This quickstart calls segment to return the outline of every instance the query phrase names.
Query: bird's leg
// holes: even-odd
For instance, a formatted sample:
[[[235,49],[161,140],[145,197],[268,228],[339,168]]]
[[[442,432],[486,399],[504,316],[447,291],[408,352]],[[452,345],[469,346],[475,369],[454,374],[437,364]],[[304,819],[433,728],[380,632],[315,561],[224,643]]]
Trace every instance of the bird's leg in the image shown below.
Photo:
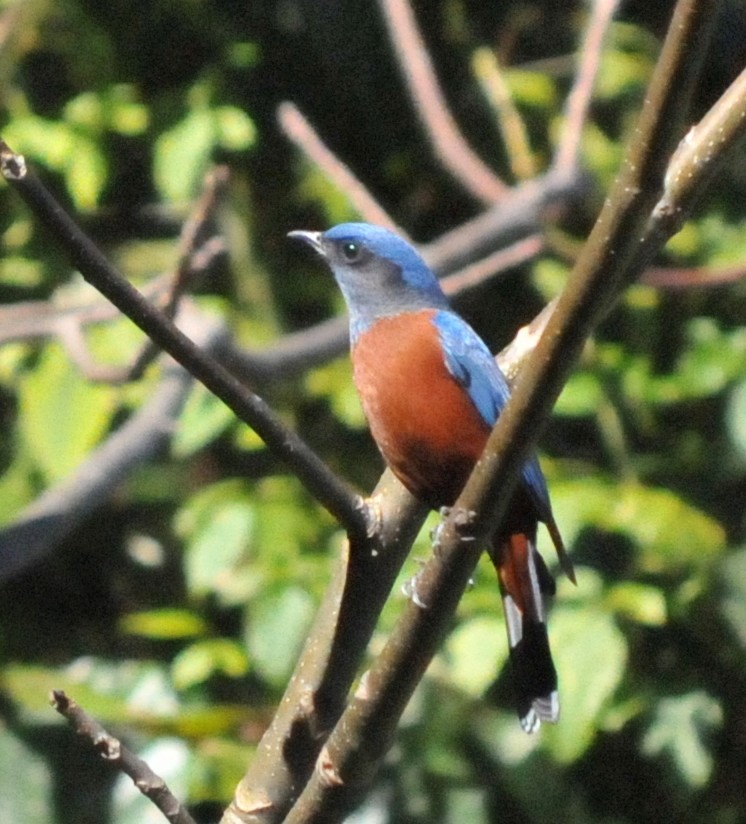
[[[476,537],[473,533],[473,526],[477,515],[476,511],[460,508],[455,513],[453,517],[453,524],[462,542],[467,543],[475,542]]]

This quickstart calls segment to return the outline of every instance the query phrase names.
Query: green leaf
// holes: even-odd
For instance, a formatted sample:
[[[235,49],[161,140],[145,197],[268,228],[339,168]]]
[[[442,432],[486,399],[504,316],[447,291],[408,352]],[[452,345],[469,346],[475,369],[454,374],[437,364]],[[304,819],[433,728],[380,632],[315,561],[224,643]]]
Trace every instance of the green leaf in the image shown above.
[[[314,602],[306,591],[298,587],[290,587],[276,593],[264,593],[250,603],[247,612],[246,641],[252,667],[270,683],[279,687],[289,675],[301,649],[314,611]]]
[[[64,176],[67,188],[77,209],[83,211],[90,211],[98,204],[99,198],[108,179],[108,162],[96,142],[83,135],[76,135],[73,147],[64,168]]]
[[[309,395],[327,397],[337,418],[351,428],[361,429],[367,426],[359,399],[352,380],[350,367],[348,361],[337,359],[322,367],[313,370],[305,377],[305,387]]]
[[[193,197],[206,170],[212,152],[217,145],[233,151],[247,149],[252,145],[256,132],[253,122],[239,109],[232,107],[221,107],[214,109],[201,104],[196,106],[178,123],[159,137],[155,145],[154,176],[159,190],[166,199],[178,203],[188,201]]]
[[[595,415],[604,397],[600,381],[596,375],[585,371],[580,371],[573,374],[566,384],[556,404],[554,411],[556,415],[568,417],[587,417]]]
[[[132,613],[123,617],[119,622],[121,631],[128,634],[153,639],[178,639],[189,638],[204,634],[207,629],[205,621],[193,612],[185,609],[170,609],[164,608]]]
[[[714,761],[711,746],[714,732],[722,725],[722,711],[719,703],[705,692],[697,691],[677,697],[661,699],[657,704],[654,719],[642,742],[643,753],[649,756],[666,755],[671,759],[685,783],[694,788],[701,788],[707,783],[712,772]]]
[[[444,653],[448,674],[453,685],[472,697],[479,697],[494,681],[507,658],[508,650],[505,640],[504,622],[497,617],[479,616],[463,622],[451,633],[446,643]]]
[[[612,587],[607,598],[607,603],[616,613],[639,623],[651,626],[663,626],[667,619],[667,611],[665,595],[660,589],[634,582],[625,582]]]
[[[700,567],[710,561],[725,548],[725,532],[720,524],[688,503],[671,491],[635,483],[612,484],[596,477],[589,477],[585,480],[559,481],[552,484],[552,497],[557,520],[561,524],[566,541],[570,544],[581,529],[590,526],[609,532],[619,532],[627,535],[637,547],[637,561],[642,571],[649,573],[674,572],[691,566]]]
[[[59,345],[49,344],[44,350],[34,370],[23,377],[19,387],[20,417],[19,426],[28,449],[49,483],[67,476],[81,463],[106,432],[118,397],[118,391],[112,387],[91,384],[70,364]]]
[[[56,820],[52,789],[52,777],[45,758],[34,751],[13,734],[8,728],[3,726],[0,730],[0,822],[31,822],[52,821]]]
[[[200,597],[210,594],[216,594],[223,603],[234,603],[244,600],[248,593],[258,582],[250,582],[244,574],[255,529],[255,510],[250,500],[248,485],[239,480],[228,480],[212,485],[191,498],[176,515],[175,529],[187,542],[185,549],[185,573],[189,592]]]
[[[593,606],[571,606],[553,608],[550,619],[550,638],[558,674],[561,710],[560,724],[541,728],[547,748],[556,760],[562,763],[570,763],[582,755],[592,743],[599,728],[603,714],[622,678],[626,667],[627,645],[624,637],[609,614]],[[583,588],[583,577],[579,575],[579,587]]]
[[[738,384],[729,397],[726,418],[727,427],[730,440],[735,447],[742,462],[746,462],[746,380]]]
[[[252,146],[256,138],[256,128],[253,122],[244,111],[236,107],[228,106],[222,106],[214,110],[218,128],[218,141],[221,146],[230,151],[244,151]]]
[[[216,126],[213,114],[208,108],[196,108],[190,112],[172,128],[161,135],[155,144],[154,177],[159,191],[165,199],[178,203],[187,202],[195,195],[199,183],[206,170],[210,155],[217,138]]]
[[[183,690],[206,681],[215,673],[222,673],[231,678],[237,678],[245,675],[248,670],[248,662],[246,654],[241,645],[228,639],[208,639],[191,644],[176,656],[172,664],[172,679],[177,688]]]
[[[200,383],[196,383],[180,415],[171,448],[174,455],[179,458],[189,457],[217,438],[221,434],[235,421],[235,414],[220,400]]]
[[[557,89],[550,76],[547,72],[532,71],[516,68],[512,68],[505,72],[505,77],[512,96],[515,102],[528,106],[546,109],[554,107],[557,97]]]
[[[125,662],[117,664],[91,657],[82,657],[61,669],[26,665],[10,665],[5,668],[2,675],[2,686],[29,722],[48,724],[56,719],[56,714],[49,705],[48,696],[53,689],[63,690],[102,722],[130,722],[134,720],[154,722],[161,716],[171,717],[179,706],[163,667],[149,662]]]

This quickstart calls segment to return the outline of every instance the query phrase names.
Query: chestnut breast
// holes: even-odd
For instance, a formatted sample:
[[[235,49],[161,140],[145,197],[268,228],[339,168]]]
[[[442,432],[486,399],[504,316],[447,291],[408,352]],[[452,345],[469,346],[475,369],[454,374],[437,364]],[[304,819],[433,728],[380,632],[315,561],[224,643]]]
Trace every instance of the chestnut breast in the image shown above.
[[[354,379],[373,436],[388,465],[413,494],[435,508],[454,503],[485,445],[490,431],[466,391],[447,370],[438,331],[433,322],[434,310],[424,310],[380,319],[360,335],[352,349]]]

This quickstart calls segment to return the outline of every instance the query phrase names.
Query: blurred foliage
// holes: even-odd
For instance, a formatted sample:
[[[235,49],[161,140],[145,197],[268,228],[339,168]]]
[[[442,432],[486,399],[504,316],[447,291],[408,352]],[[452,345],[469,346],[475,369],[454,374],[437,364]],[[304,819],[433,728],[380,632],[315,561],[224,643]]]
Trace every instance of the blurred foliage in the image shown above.
[[[499,594],[487,564],[479,567],[448,642],[408,708],[398,742],[357,820],[466,822],[738,822],[746,818],[743,784],[746,694],[746,284],[746,278],[729,286],[665,292],[637,285],[603,325],[564,391],[544,441],[544,460],[557,516],[578,568],[578,587],[560,580],[550,622],[564,710],[560,725],[529,738],[520,731],[511,707]],[[378,19],[359,3],[249,3],[232,0],[99,4],[84,0],[8,0],[0,5],[1,134],[29,160],[133,280],[140,283],[175,264],[177,230],[211,160],[230,164],[233,188],[220,220],[231,250],[229,270],[199,287],[198,301],[223,317],[243,344],[258,345],[323,319],[341,307],[332,283],[306,258],[288,251],[282,236],[290,228],[323,226],[352,216],[347,200],[278,135],[274,109],[283,98],[297,101],[333,147],[416,237],[430,238],[475,213],[476,206],[438,169],[409,109]],[[50,688],[65,689],[105,724],[115,726],[205,821],[214,818],[231,793],[282,692],[341,543],[340,531],[250,433],[204,390],[196,386],[181,416],[170,451],[123,482],[116,495],[44,561],[3,585],[0,600],[0,821],[145,822],[154,812],[122,778],[113,778],[46,705]],[[421,21],[442,81],[471,142],[507,176],[493,115],[469,69],[476,49],[495,46],[539,165],[551,158],[583,17],[558,3],[442,1]],[[0,520],[7,525],[44,491],[65,480],[154,391],[158,368],[126,388],[88,383],[57,341],[35,338],[0,347]],[[466,296],[459,306],[494,346],[500,346],[560,288],[567,275],[566,250],[582,241],[618,164],[658,50],[661,11],[630,2],[613,28],[582,149],[595,183],[584,203],[561,219],[561,250]],[[337,471],[370,490],[381,468],[353,394],[347,362],[338,361],[268,389],[269,400]],[[25,301],[52,299],[58,307],[94,300],[7,186],[0,189],[0,298],[6,310]],[[659,262],[663,265],[717,267],[746,261],[746,162],[739,156]],[[744,4],[730,3],[723,17],[697,108],[704,111],[743,65]],[[126,363],[141,337],[118,321],[86,332],[91,355],[106,362]],[[374,653],[403,603],[396,590],[382,617]],[[431,549],[424,529],[402,581]]]

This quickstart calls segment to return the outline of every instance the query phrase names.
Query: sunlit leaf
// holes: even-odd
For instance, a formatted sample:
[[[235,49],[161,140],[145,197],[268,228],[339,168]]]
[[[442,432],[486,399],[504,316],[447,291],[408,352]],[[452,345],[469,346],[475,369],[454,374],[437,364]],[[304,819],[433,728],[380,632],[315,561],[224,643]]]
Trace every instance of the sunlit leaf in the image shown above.
[[[444,654],[450,682],[467,694],[474,697],[482,695],[495,679],[507,657],[507,646],[503,621],[498,617],[479,616],[463,622],[450,634],[446,643]]]
[[[598,730],[603,713],[622,678],[626,667],[627,643],[610,614],[593,606],[569,605],[563,608],[557,605],[550,616],[550,638],[558,674],[561,709],[560,723],[554,726],[547,725],[542,731],[547,747],[555,759],[563,763],[570,763],[579,757],[592,743]],[[578,585],[582,587],[582,577]]]
[[[505,72],[505,78],[515,101],[527,106],[542,108],[547,108],[553,105],[556,99],[557,91],[550,75],[545,72],[531,71],[516,68],[512,68]]]
[[[666,570],[671,572],[689,565],[700,566],[707,563],[722,550],[725,544],[725,534],[721,525],[671,491],[632,483],[614,485],[595,477],[582,481],[575,480],[557,482],[552,485],[552,497],[566,540],[571,542],[582,528],[590,526],[609,532],[619,532],[629,537],[637,547],[639,564],[646,572],[657,573]]]
[[[120,622],[120,629],[126,633],[153,639],[176,639],[189,638],[203,634],[207,629],[205,621],[195,613],[185,609],[158,609],[132,613],[123,617]]]
[[[172,449],[175,456],[186,457],[200,450],[227,429],[235,420],[235,414],[220,400],[200,383],[196,383],[192,390],[179,418],[172,442]]]
[[[333,411],[338,418],[352,428],[363,428],[366,424],[360,401],[352,381],[350,368],[347,362],[336,360],[320,368],[315,369],[306,376],[305,385],[310,395],[328,397]]]
[[[53,781],[50,768],[45,757],[27,744],[7,727],[3,726],[0,730],[0,822],[30,822],[53,821],[55,817],[55,802],[52,785]]]
[[[307,633],[314,608],[313,600],[306,591],[297,587],[290,587],[275,593],[267,593],[250,604],[246,620],[246,641],[252,666],[271,684],[280,685],[291,671]]]
[[[639,623],[654,626],[661,626],[665,624],[667,617],[666,599],[664,593],[657,588],[630,581],[618,584],[611,588],[606,600],[608,604],[615,612]]]
[[[746,463],[746,379],[738,384],[731,394],[728,403],[726,421],[730,438],[742,461]]]
[[[154,177],[160,193],[168,200],[178,203],[189,201],[196,193],[199,182],[206,171],[211,152],[216,142],[217,136],[215,119],[212,111],[207,108],[196,108],[167,132],[163,133],[155,144]]]
[[[205,173],[213,149],[218,146],[234,151],[247,149],[253,144],[256,131],[253,123],[247,115],[234,107],[221,107],[213,109],[201,103],[193,108],[185,117],[169,130],[163,133],[156,142],[154,164],[154,176],[159,190],[165,198],[177,203],[187,201],[194,196],[200,180]]]
[[[45,348],[35,369],[23,377],[19,389],[20,409],[19,426],[29,451],[48,480],[53,481],[66,476],[79,465],[90,451],[100,440],[108,427],[117,399],[117,390],[109,386],[92,384],[84,379],[78,371],[67,359],[59,346],[52,344]]]
[[[232,678],[242,677],[249,670],[246,654],[241,645],[228,639],[206,639],[189,645],[176,656],[172,664],[172,676],[175,687],[182,690],[204,682],[215,673],[221,673]]]
[[[554,413],[560,416],[575,417],[591,416],[597,413],[599,405],[603,399],[603,392],[601,384],[597,376],[590,372],[578,371],[572,375],[566,384],[554,408]]]
[[[657,704],[654,719],[643,740],[643,752],[650,756],[667,755],[673,762],[679,775],[688,785],[698,788],[706,784],[712,772],[714,763],[713,744],[713,735],[722,723],[722,711],[718,702],[705,692],[698,691],[675,697],[661,699]]]
[[[248,494],[248,487],[243,481],[229,480],[212,485],[193,496],[181,509],[176,518],[176,530],[186,539],[185,556],[185,572],[188,588],[194,595],[203,596],[214,593],[226,602],[234,602],[245,597],[247,581],[245,576],[237,573],[245,566],[255,529],[255,512]]]

